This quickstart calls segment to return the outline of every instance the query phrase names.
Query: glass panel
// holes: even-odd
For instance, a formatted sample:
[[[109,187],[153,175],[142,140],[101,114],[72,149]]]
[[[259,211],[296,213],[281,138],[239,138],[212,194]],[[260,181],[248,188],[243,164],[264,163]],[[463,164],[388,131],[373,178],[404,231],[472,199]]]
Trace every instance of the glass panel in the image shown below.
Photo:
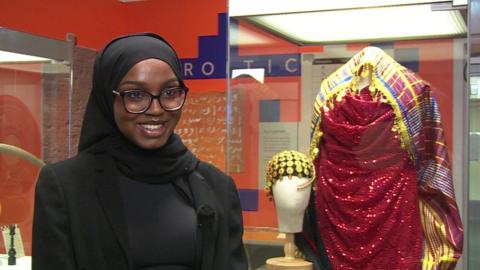
[[[475,94],[478,88],[480,90],[480,74],[478,74],[470,77],[471,90],[470,109],[470,160],[469,165],[470,169],[469,186],[469,222],[468,226],[469,242],[468,252],[469,254],[469,269],[476,269],[480,268],[480,257],[477,255],[480,254],[480,99]]]
[[[476,0],[471,0],[469,8],[470,24],[470,31],[469,36],[470,46],[470,97],[469,102],[470,114],[470,128],[469,132],[470,136],[469,179],[469,194],[468,207],[469,211],[468,222],[468,247],[469,261],[468,263],[469,269],[479,269],[480,267],[480,175],[480,1]]]
[[[463,107],[461,95],[466,87],[464,70],[466,59],[466,35],[414,40],[407,38],[403,40],[376,40],[358,43],[305,44],[290,37],[280,34],[278,29],[267,29],[245,16],[230,19],[230,56],[229,109],[231,113],[229,122],[230,138],[228,161],[230,165],[230,173],[237,183],[242,204],[245,229],[244,239],[246,244],[251,269],[264,269],[267,258],[284,256],[283,245],[284,241],[279,236],[277,216],[274,203],[269,200],[264,190],[265,180],[265,168],[272,155],[283,150],[297,150],[304,153],[310,152],[311,121],[314,110],[314,103],[319,91],[321,82],[341,67],[362,49],[368,46],[379,47],[396,61],[430,84],[441,118],[441,129],[445,136],[445,141],[438,141],[437,145],[441,145],[443,153],[447,152],[451,162],[461,160],[462,150],[465,134],[455,132],[461,127],[462,111],[454,109]],[[457,201],[460,210],[463,198],[462,173],[462,163],[451,165]],[[415,182],[420,180],[419,172],[415,171],[413,178]],[[370,134],[369,139],[375,138],[377,134]],[[455,13],[461,18],[466,14]],[[359,19],[359,27],[364,27]]]
[[[276,215],[274,205],[264,193],[266,165],[272,155],[282,150],[293,149],[299,149],[299,138],[298,133],[301,121],[301,91],[300,58],[296,46],[277,38],[275,45],[262,48],[257,46],[252,47],[234,45],[246,39],[254,38],[264,39],[270,42],[271,36],[264,31],[244,22],[233,19],[230,22],[230,69],[232,73],[230,84],[231,99],[230,104],[231,109],[230,138],[230,154],[228,158],[231,165],[230,173],[236,182],[242,202],[245,231],[244,236],[251,268],[256,269],[265,264],[265,260],[272,257],[280,257],[283,253],[282,241],[277,238],[278,233]]]
[[[69,125],[70,69],[68,63],[61,63],[48,59],[39,59],[33,58],[20,60],[20,57],[29,57],[25,55],[9,55],[14,57],[7,60],[0,59],[0,189],[0,224],[2,228],[0,238],[0,267],[5,267],[13,263],[14,259],[12,255],[16,255],[16,264],[8,269],[29,269],[31,250],[31,236],[33,213],[34,188],[40,168],[44,162],[53,162],[67,158],[69,154]]]

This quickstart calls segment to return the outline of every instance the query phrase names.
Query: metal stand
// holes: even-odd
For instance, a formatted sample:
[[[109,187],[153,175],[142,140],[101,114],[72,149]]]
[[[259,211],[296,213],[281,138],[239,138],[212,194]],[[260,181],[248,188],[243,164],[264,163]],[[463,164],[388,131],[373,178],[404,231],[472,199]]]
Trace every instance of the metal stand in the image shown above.
[[[15,230],[16,226],[14,225],[9,225],[10,244],[9,250],[8,253],[8,265],[16,265],[16,252],[14,244],[15,234]]]

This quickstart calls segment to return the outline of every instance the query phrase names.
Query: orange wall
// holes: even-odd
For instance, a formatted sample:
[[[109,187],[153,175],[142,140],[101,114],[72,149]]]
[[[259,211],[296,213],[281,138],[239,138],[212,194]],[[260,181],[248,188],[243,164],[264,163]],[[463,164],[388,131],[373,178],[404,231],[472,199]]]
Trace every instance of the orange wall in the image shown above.
[[[124,18],[124,13],[125,5],[115,0],[103,0],[99,1],[93,0],[76,1],[72,0],[57,0],[37,1],[20,0],[16,1],[0,1],[0,9],[3,13],[0,17],[0,26],[12,29],[57,39],[65,41],[66,33],[73,33],[77,36],[79,45],[91,48],[98,49],[112,37],[124,33],[127,21]]]
[[[57,39],[64,41],[67,33],[74,33],[77,37],[78,45],[98,50],[111,39],[117,36],[133,32],[140,32],[153,31],[165,37],[175,47],[182,58],[197,56],[197,36],[215,35],[217,31],[217,14],[227,12],[227,0],[207,0],[203,1],[189,0],[177,0],[173,1],[159,0],[152,0],[128,3],[122,3],[117,0],[53,0],[39,1],[17,0],[15,1],[0,1],[0,26],[12,29]]]
[[[217,14],[227,12],[227,0],[158,0],[147,1],[125,4],[124,13],[124,19],[130,22],[127,26],[126,32],[147,31],[152,31],[157,32],[165,37],[177,50],[181,58],[186,58],[197,57],[198,42],[197,40],[198,36],[217,35],[218,20]]]

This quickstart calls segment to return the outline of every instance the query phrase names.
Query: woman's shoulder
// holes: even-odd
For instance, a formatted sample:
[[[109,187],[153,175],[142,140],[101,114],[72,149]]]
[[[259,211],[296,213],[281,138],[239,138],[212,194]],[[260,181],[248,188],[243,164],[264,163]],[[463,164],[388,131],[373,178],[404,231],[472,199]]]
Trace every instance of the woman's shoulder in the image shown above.
[[[214,165],[207,162],[200,161],[197,167],[197,170],[204,179],[215,189],[223,190],[225,189],[235,189],[235,184],[232,178],[226,174]]]
[[[96,164],[96,160],[94,156],[90,154],[86,153],[80,153],[72,157],[61,161],[48,164],[44,166],[43,170],[49,170],[53,171],[57,175],[83,175],[88,172],[92,171]]]
[[[212,164],[207,162],[201,161],[199,161],[197,168],[198,172],[203,176],[206,178],[209,176],[216,178],[222,178],[227,179],[230,177],[227,175],[215,166]]]
[[[36,186],[36,196],[51,196],[60,195],[67,200],[71,201],[73,205],[77,205],[80,201],[84,202],[92,199],[95,194],[96,180],[98,179],[96,171],[98,167],[103,165],[98,164],[98,160],[94,155],[81,153],[73,157],[61,161],[48,164],[41,169]]]

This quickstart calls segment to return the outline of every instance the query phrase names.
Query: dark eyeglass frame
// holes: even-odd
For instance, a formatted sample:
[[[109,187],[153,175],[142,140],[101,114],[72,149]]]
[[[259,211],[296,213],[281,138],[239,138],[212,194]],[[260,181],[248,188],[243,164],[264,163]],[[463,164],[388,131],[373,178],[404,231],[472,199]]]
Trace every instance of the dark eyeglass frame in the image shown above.
[[[163,110],[170,112],[172,112],[180,110],[183,106],[186,100],[187,95],[189,90],[189,88],[185,86],[177,86],[175,87],[170,87],[162,89],[161,89],[159,94],[158,95],[154,95],[147,91],[140,89],[136,89],[128,90],[120,92],[116,90],[112,90],[113,94],[121,97],[124,108],[127,112],[134,114],[140,114],[144,113],[149,110],[154,99],[157,99],[159,103]],[[150,98],[149,104],[148,105],[144,110],[136,112],[133,112],[128,109],[125,103],[125,95],[133,92],[139,92],[146,93]],[[162,103],[161,98],[161,97],[164,92],[168,90],[172,90],[173,89],[181,89],[185,92],[185,96],[182,103],[177,107],[172,109],[167,108],[166,109]]]

